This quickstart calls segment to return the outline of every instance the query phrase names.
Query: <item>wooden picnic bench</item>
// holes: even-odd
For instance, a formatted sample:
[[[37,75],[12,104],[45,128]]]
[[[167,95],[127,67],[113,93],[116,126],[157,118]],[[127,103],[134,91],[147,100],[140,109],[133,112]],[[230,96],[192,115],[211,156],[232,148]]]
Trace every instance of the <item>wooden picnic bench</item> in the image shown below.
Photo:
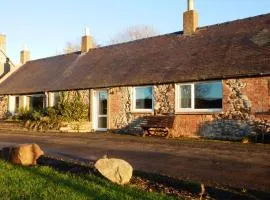
[[[167,137],[167,139],[170,135],[170,130],[172,129],[175,117],[173,116],[147,116],[149,117],[145,117],[144,123],[140,125],[143,130],[143,137],[148,136],[158,136]]]

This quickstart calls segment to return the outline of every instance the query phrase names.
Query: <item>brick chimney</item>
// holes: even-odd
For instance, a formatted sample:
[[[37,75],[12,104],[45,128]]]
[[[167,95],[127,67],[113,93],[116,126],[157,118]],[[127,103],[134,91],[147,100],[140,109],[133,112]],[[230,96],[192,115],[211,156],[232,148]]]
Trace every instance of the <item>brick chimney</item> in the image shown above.
[[[2,49],[5,53],[6,49],[6,36],[4,34],[0,34],[0,49]]]
[[[30,52],[27,47],[28,46],[24,45],[23,49],[20,53],[20,61],[22,65],[29,61],[30,59]]]
[[[90,33],[89,28],[85,28],[85,34],[82,38],[81,43],[81,53],[85,53],[89,51],[89,49],[93,49],[94,48],[94,44],[92,36],[90,36]]]
[[[194,9],[194,0],[187,0],[188,6],[187,5],[188,9],[186,12],[184,12],[183,20],[184,30],[184,35],[191,35],[196,32],[196,30],[198,27],[198,14]]]

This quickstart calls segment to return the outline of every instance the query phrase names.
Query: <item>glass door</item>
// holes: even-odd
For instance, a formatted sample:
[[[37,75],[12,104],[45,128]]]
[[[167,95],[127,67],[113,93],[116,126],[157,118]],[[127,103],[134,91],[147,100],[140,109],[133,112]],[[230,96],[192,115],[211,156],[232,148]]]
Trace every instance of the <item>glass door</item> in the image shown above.
[[[106,131],[107,129],[107,100],[108,96],[107,91],[97,91],[97,105],[97,112],[96,116],[97,128],[98,131]]]

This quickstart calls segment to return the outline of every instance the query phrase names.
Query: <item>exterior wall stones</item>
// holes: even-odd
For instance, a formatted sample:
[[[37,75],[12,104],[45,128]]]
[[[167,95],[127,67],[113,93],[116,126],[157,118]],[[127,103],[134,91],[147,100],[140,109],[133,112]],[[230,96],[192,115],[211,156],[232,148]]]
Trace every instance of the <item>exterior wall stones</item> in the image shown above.
[[[261,78],[256,78],[236,79],[232,79],[223,81],[224,83],[223,93],[224,99],[223,98],[224,111],[232,110],[232,102],[235,98],[238,93],[238,100],[236,101],[239,101],[239,96],[242,100],[241,99],[242,103],[247,104],[249,104],[248,107],[250,107],[250,112],[254,114],[254,113],[259,112],[268,112],[270,109],[270,77],[265,77]],[[241,93],[241,97],[239,95]],[[231,95],[231,97],[228,96]]]
[[[223,111],[220,115],[224,118],[233,119],[247,119],[249,116],[251,111],[252,103],[246,93],[244,93],[243,89],[247,87],[247,83],[242,80],[236,79],[231,79],[227,80],[223,80]]]
[[[247,83],[245,88],[243,88],[243,92],[249,99],[251,103],[252,101],[251,112],[251,113],[264,112],[269,112],[270,110],[270,84],[269,86],[270,81],[270,77],[266,77],[262,78],[251,78],[243,79],[243,82]]]
[[[8,112],[8,96],[0,96],[0,119],[1,119],[5,118]]]
[[[171,133],[172,135],[170,136],[175,137],[198,137],[200,134],[199,130],[200,132],[201,125],[206,123],[206,122],[214,120],[212,114],[177,114],[175,117],[175,119],[172,132]]]
[[[121,129],[126,127],[130,123],[133,121],[133,117],[131,111],[131,103],[132,88],[130,87],[115,87],[117,88],[113,88],[109,89],[109,128],[112,129]]]
[[[223,81],[223,112],[218,114],[213,115],[213,120],[206,122],[200,126],[200,131],[199,131],[202,136],[209,137],[227,139],[240,139],[246,136],[262,132],[265,133],[270,132],[270,122],[268,121],[269,117],[268,118],[269,114],[258,115],[255,113],[259,112],[263,113],[265,112],[269,112],[269,103],[270,99],[269,90],[269,77],[264,77],[260,78],[231,79]]]
[[[270,77],[259,77],[255,78],[231,79],[222,80],[223,86],[223,112],[219,113],[195,113],[175,114],[175,85],[171,84],[153,85],[154,108],[153,112],[147,113],[137,113],[132,110],[133,96],[133,87],[116,87],[108,89],[108,128],[114,130],[119,130],[125,133],[142,133],[140,126],[144,121],[144,117],[151,115],[175,115],[175,121],[171,133],[172,137],[193,136],[199,136],[221,138],[240,138],[254,133],[254,131],[261,131],[270,132],[269,113],[270,115]],[[7,113],[8,103],[8,98],[5,96],[0,97],[0,119]],[[91,113],[90,90],[80,90],[79,92],[85,104],[89,105],[89,117]],[[73,98],[77,91],[66,91],[67,98]]]
[[[156,85],[153,87],[154,105],[154,113],[137,113],[132,111],[132,98],[133,87],[121,87],[113,88],[109,89],[109,107],[110,129],[121,129],[125,132],[137,132],[135,133],[141,132],[140,125],[144,121],[143,117],[151,115],[155,115],[174,114],[174,94],[175,92],[173,83],[172,84]]]
[[[259,113],[255,115],[255,118],[258,119],[266,121],[269,121],[270,123],[270,112],[266,113]]]
[[[154,86],[154,100],[155,104],[154,109],[155,114],[159,115],[162,114],[173,114],[175,110],[175,91],[174,84],[167,84],[165,85],[158,85]]]
[[[151,115],[175,115],[175,120],[172,131],[172,137],[193,136],[199,136],[221,138],[239,138],[253,133],[257,126],[263,126],[265,130],[269,130],[269,114],[255,114],[259,112],[270,112],[270,77],[255,78],[231,79],[223,80],[223,112],[219,113],[195,113],[175,114],[175,89],[174,84],[155,85],[153,88],[154,94],[154,113],[136,113],[132,111],[132,87],[121,87],[109,89],[109,105],[110,129],[121,129],[122,131],[131,133],[136,132],[140,132],[140,124],[144,123],[144,117]]]

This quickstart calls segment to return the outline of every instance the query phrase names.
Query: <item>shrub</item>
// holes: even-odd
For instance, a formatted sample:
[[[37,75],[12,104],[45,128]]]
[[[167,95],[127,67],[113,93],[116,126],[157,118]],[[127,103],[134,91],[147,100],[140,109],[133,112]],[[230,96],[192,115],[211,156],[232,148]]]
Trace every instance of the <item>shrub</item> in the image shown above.
[[[17,116],[19,120],[25,121],[25,126],[29,129],[38,130],[40,131],[52,129],[59,129],[63,121],[64,122],[77,122],[86,121],[88,118],[88,105],[84,104],[81,97],[80,92],[75,92],[72,97],[69,92],[60,92],[60,100],[55,106],[40,110],[33,110],[29,111],[22,108]]]
[[[66,122],[77,121],[82,121],[87,120],[88,116],[88,107],[87,105],[83,103],[81,95],[79,91],[76,91],[74,95],[71,97],[69,92],[61,92],[60,95],[60,100],[56,106],[55,105],[55,109],[58,115],[61,116],[62,120]]]
[[[32,120],[33,119],[32,114],[32,112],[26,109],[22,109],[24,108],[20,109],[19,109],[18,113],[15,117],[16,119],[24,121],[28,120]]]

